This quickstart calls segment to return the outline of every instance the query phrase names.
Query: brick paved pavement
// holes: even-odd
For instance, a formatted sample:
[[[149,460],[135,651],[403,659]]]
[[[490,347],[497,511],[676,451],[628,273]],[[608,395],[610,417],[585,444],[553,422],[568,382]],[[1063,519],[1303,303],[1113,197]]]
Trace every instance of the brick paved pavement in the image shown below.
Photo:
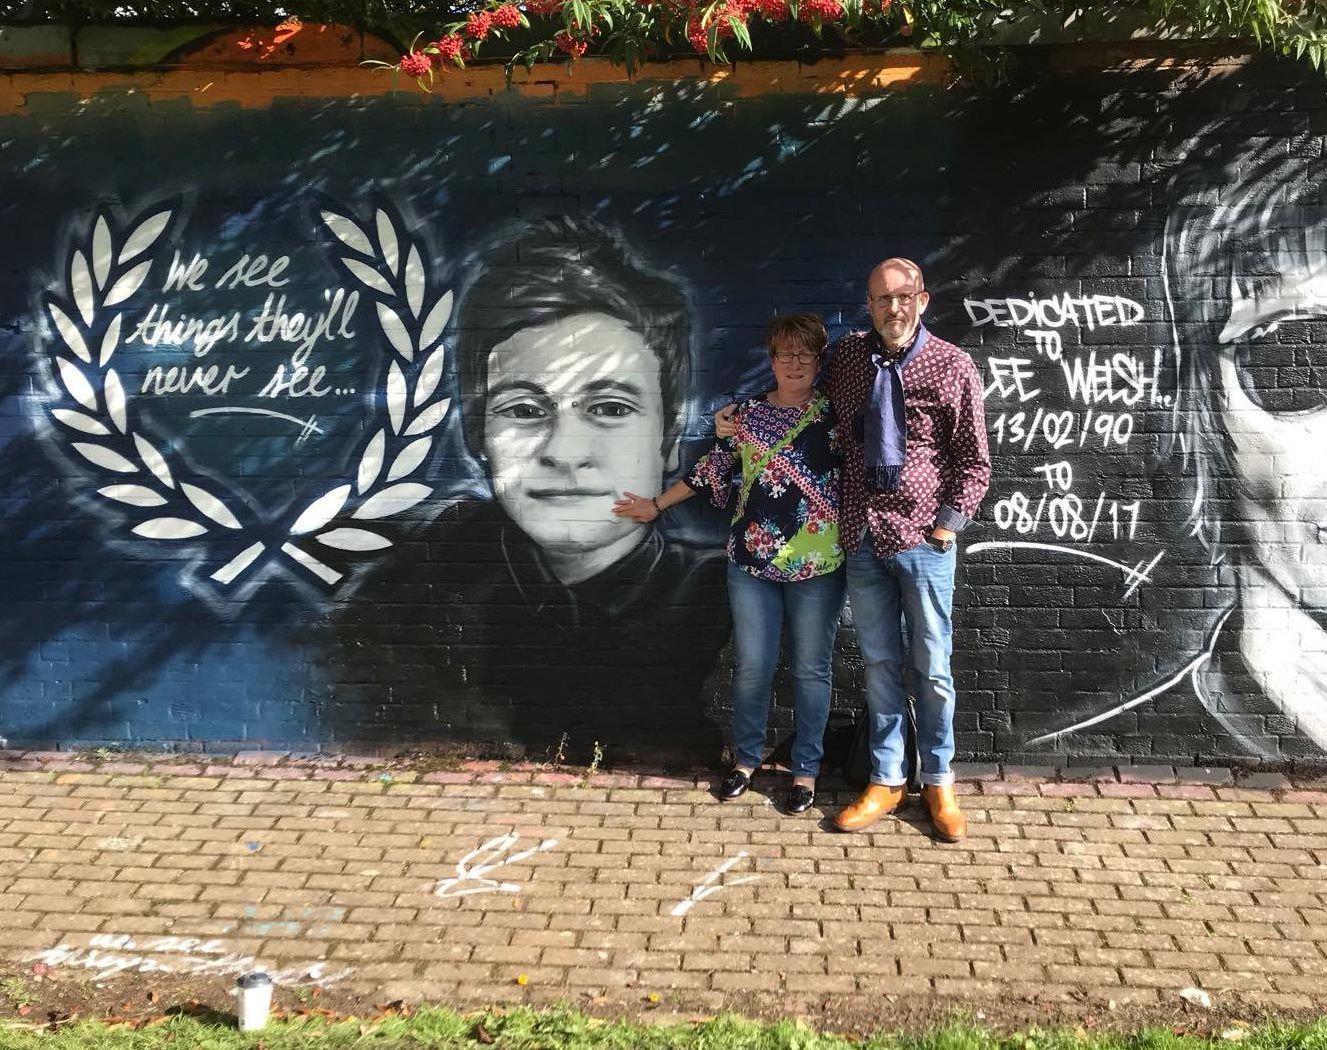
[[[706,778],[498,771],[490,764],[457,773],[382,772],[354,759],[271,765],[250,754],[226,763],[112,762],[31,753],[0,764],[0,940],[3,959],[107,975],[117,970],[230,973],[259,961],[291,982],[334,982],[384,998],[517,1000],[592,995],[636,1001],[652,991],[707,1009],[732,1004],[755,990],[847,998],[909,993],[1156,1002],[1196,984],[1219,998],[1238,989],[1280,1007],[1327,1007],[1327,791],[1296,789],[1271,777],[1262,788],[1188,782],[1143,783],[1128,775],[1080,782],[1009,779],[963,784],[971,837],[957,846],[932,841],[919,804],[863,835],[828,832],[822,816],[850,795],[824,792],[812,814],[784,817],[757,790],[733,805],[713,801]]]

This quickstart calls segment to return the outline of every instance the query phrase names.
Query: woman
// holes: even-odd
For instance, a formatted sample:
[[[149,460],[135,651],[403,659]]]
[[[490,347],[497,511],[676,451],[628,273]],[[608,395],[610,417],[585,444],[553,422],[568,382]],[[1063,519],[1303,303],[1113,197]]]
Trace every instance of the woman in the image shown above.
[[[718,788],[720,797],[728,801],[744,794],[763,757],[767,714],[784,621],[789,624],[796,726],[792,754],[793,783],[787,798],[787,811],[800,814],[812,806],[831,698],[833,646],[844,595],[843,553],[838,538],[839,458],[829,400],[813,386],[828,338],[820,318],[802,314],[776,317],[767,328],[767,343],[776,389],[739,405],[735,437],[718,442],[697,464],[690,475],[652,498],[629,493],[615,503],[614,513],[644,523],[703,490],[721,508],[730,502],[734,474],[740,474],[740,488],[727,544],[729,598],[733,619],[735,660],[732,735],[737,762]]]

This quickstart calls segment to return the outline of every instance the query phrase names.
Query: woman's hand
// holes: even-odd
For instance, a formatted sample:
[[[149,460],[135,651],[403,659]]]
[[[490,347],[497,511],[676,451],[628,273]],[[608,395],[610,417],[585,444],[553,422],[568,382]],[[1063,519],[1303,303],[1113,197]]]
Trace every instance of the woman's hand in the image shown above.
[[[622,497],[614,501],[613,514],[621,517],[625,517],[639,524],[647,524],[655,520],[660,515],[655,499],[650,497],[642,497],[627,491]]]
[[[719,410],[714,417],[716,436],[721,439],[732,438],[737,433],[736,416],[736,405],[730,403]]]

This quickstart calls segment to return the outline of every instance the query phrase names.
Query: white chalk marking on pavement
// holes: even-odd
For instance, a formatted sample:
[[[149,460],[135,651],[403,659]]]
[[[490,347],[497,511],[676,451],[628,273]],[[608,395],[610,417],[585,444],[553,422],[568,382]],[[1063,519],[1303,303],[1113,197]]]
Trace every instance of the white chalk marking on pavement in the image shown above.
[[[682,900],[672,910],[671,915],[675,917],[685,916],[694,905],[727,886],[735,886],[756,881],[760,875],[750,875],[732,879],[719,883],[719,879],[749,855],[745,850],[740,852],[717,867]]]
[[[493,892],[520,893],[520,885],[486,878],[487,872],[516,863],[537,853],[556,847],[557,840],[547,839],[540,842],[537,846],[514,854],[506,855],[519,839],[519,833],[512,832],[489,840],[463,857],[456,865],[456,876],[442,879],[433,890],[437,897],[456,897]]]
[[[102,981],[126,972],[196,975],[220,975],[245,973],[255,969],[266,969],[274,984],[288,986],[311,984],[326,987],[346,978],[354,972],[353,967],[329,971],[324,963],[317,962],[307,966],[278,970],[267,969],[253,956],[227,951],[222,940],[181,937],[159,937],[139,941],[130,935],[94,934],[86,948],[69,945],[59,945],[27,957],[26,962],[43,964],[52,967],[67,967],[94,971],[92,980]],[[151,955],[165,955],[152,959]]]

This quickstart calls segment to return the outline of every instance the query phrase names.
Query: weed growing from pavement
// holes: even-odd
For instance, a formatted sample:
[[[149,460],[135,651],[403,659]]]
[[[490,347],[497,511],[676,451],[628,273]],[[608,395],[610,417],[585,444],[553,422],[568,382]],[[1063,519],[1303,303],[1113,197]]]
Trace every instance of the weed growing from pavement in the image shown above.
[[[14,1009],[20,1009],[31,1005],[36,999],[26,980],[21,976],[7,976],[0,981],[0,992]]]
[[[563,731],[551,757],[545,764],[555,770],[559,770],[565,765],[566,750],[569,740],[569,732]]]
[[[598,774],[605,756],[604,749],[600,742],[596,740],[593,744],[591,762],[586,768],[583,775],[581,785],[583,787],[587,786],[594,776]]]
[[[211,1050],[408,1050],[468,1050],[485,1045],[499,1050],[751,1050],[1199,1050],[1238,1041],[1241,1050],[1327,1050],[1327,1019],[1308,1025],[1273,1024],[1242,1028],[1237,1039],[1228,1031],[1214,1039],[1154,1029],[1128,1034],[1030,1028],[1010,1035],[958,1022],[918,1034],[879,1034],[864,1040],[817,1032],[797,1022],[758,1023],[727,1015],[698,1023],[654,1024],[600,1020],[566,1009],[539,1011],[527,1009],[464,1015],[446,1009],[422,1009],[411,1014],[368,1023],[355,1019],[329,1021],[317,1018],[277,1021],[259,1033],[239,1033],[233,1026],[182,1016],[165,1017],[137,1027],[113,1027],[97,1022],[76,1023],[48,1031],[44,1027],[9,1024],[0,1029],[0,1045],[6,1050]]]

